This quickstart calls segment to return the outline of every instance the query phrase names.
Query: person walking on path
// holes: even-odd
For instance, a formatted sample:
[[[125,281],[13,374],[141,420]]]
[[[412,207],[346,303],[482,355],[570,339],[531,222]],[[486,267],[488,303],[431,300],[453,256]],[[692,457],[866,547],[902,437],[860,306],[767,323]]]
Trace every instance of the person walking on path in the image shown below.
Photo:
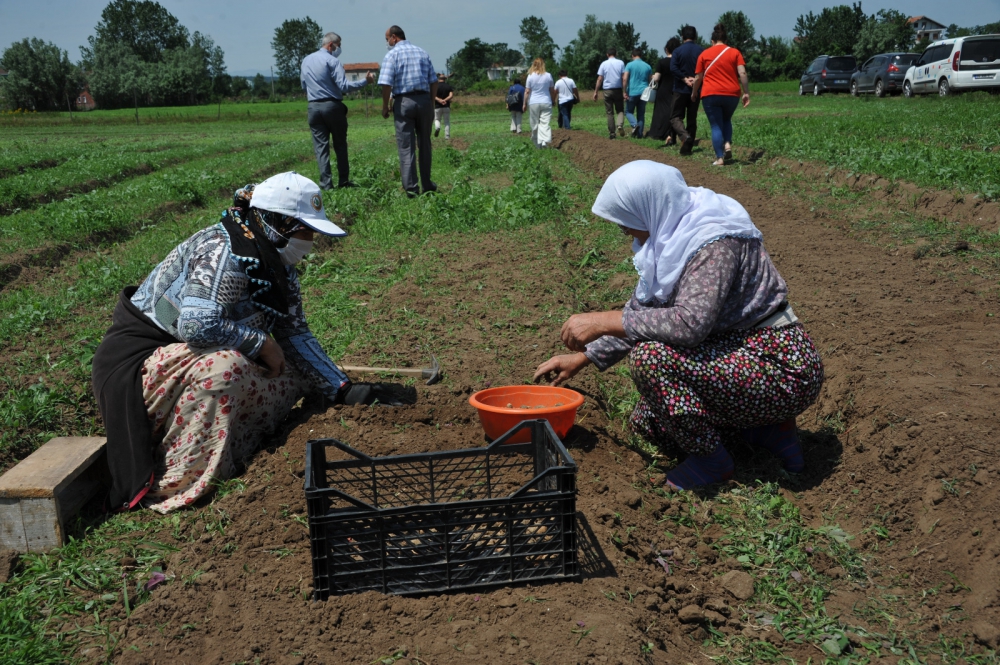
[[[659,60],[655,71],[652,77],[652,81],[657,87],[657,93],[654,105],[653,116],[647,137],[662,141],[667,145],[674,145],[676,133],[671,127],[670,118],[672,112],[673,96],[673,76],[670,70],[671,54],[681,43],[677,37],[672,37],[664,47],[666,56]]]
[[[348,80],[343,66],[339,59],[341,52],[341,37],[332,31],[324,35],[319,50],[306,56],[302,61],[300,82],[307,95],[307,116],[313,139],[314,150],[320,175],[320,186],[324,191],[333,188],[330,161],[330,146],[331,138],[337,161],[338,187],[350,187],[355,185],[349,180],[349,169],[347,135],[348,125],[347,119],[348,109],[343,102],[343,95],[375,81],[371,72],[366,73],[365,79],[354,82]]]
[[[609,138],[614,140],[616,127],[619,135],[624,136],[624,119],[623,115],[624,107],[624,101],[622,87],[624,67],[624,63],[616,57],[617,50],[613,47],[607,49],[607,59],[601,63],[597,73],[597,79],[593,98],[597,102],[599,90],[603,90],[603,95],[607,120]]]
[[[507,108],[511,115],[511,133],[520,135],[521,131],[524,105],[525,87],[521,85],[520,78],[515,78],[510,88],[508,89],[506,99]]]
[[[623,165],[606,179],[591,212],[619,226],[632,240],[639,285],[623,310],[572,315],[562,326],[561,341],[574,353],[554,356],[538,367],[533,378],[561,385],[591,363],[603,371],[626,359],[640,398],[630,418],[631,430],[663,450],[667,458],[687,455],[667,476],[665,485],[672,490],[689,489],[731,479],[735,465],[722,439],[741,441],[775,455],[789,473],[803,472],[805,463],[795,421],[819,396],[824,378],[822,359],[788,303],[788,288],[765,249],[763,239],[744,207],[733,199],[701,187],[689,187],[678,169],[644,159]]]
[[[555,84],[555,88],[558,94],[558,127],[566,129],[571,129],[571,119],[573,106],[580,101],[579,94],[574,80],[568,77],[567,71],[564,69],[559,72],[559,79]]]
[[[652,68],[642,60],[642,52],[638,49],[632,49],[632,60],[625,66],[623,80],[624,97],[626,105],[625,116],[632,128],[632,138],[642,138],[644,134],[646,101],[641,99],[641,95],[649,84],[652,73]]]
[[[435,128],[434,133],[435,137],[439,136],[440,130],[443,124],[445,130],[445,136],[446,140],[450,140],[450,105],[454,95],[454,90],[446,81],[446,76],[443,74],[438,74],[438,85],[435,98],[434,123]]]
[[[529,113],[532,140],[536,147],[545,148],[551,141],[552,137],[550,124],[552,108],[557,99],[557,95],[551,75],[545,71],[545,61],[541,58],[536,58],[529,69],[526,84],[525,100],[523,110]]]
[[[721,166],[732,157],[732,118],[741,100],[744,108],[750,104],[748,80],[744,58],[739,50],[726,45],[727,35],[725,26],[721,23],[716,25],[712,34],[712,46],[701,53],[696,64],[696,79],[693,86],[692,98],[696,101],[700,98],[711,127],[712,143],[716,158],[712,165]]]
[[[695,70],[702,48],[697,42],[697,30],[692,26],[684,26],[681,31],[682,44],[673,51],[671,58],[671,69],[674,79],[673,91],[674,93],[673,108],[671,115],[671,124],[681,144],[680,155],[691,155],[696,135],[698,100],[692,100],[692,86],[695,80]]]
[[[422,188],[423,193],[435,192],[438,188],[431,180],[432,155],[431,138],[434,116],[433,99],[437,97],[438,80],[427,52],[407,41],[403,29],[394,25],[387,30],[385,35],[388,52],[382,62],[378,82],[382,89],[383,102],[382,117],[388,119],[390,95],[393,99],[392,110],[403,187],[409,197],[417,196]],[[417,178],[419,165],[419,183]]]

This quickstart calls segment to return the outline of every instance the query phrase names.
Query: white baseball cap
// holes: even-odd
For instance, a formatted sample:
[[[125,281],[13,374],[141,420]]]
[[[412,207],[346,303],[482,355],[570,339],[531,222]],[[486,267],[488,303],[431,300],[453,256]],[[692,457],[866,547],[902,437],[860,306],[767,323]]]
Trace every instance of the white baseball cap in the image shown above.
[[[311,229],[324,235],[340,237],[347,236],[346,232],[329,220],[326,215],[320,188],[312,180],[294,172],[284,172],[271,177],[256,185],[251,200],[251,205],[256,208],[290,216],[298,220]]]

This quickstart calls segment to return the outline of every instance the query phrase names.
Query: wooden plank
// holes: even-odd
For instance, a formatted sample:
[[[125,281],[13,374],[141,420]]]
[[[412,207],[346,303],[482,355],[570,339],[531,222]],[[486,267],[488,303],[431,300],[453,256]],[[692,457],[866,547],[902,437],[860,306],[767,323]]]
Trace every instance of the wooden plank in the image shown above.
[[[52,439],[19,463],[0,478],[0,498],[52,498],[71,483],[92,464],[103,451],[106,441],[104,437],[60,437]]]
[[[26,544],[26,551],[33,552],[41,552],[61,545],[63,541],[63,533],[59,518],[57,505],[55,497],[46,497],[42,498],[24,498],[20,500],[21,512]]]
[[[0,498],[0,549],[6,549],[21,552],[27,551],[27,544],[24,532],[20,503],[19,499]]]

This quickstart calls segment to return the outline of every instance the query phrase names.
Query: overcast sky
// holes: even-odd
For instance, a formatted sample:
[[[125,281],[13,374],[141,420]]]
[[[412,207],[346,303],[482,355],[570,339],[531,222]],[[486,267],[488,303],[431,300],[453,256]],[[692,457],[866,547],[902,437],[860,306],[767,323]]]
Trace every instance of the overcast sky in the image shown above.
[[[384,31],[392,23],[402,26],[410,40],[428,51],[437,70],[444,70],[446,59],[468,39],[478,37],[487,42],[506,42],[516,49],[520,40],[518,29],[521,18],[534,13],[545,20],[556,43],[564,47],[575,35],[587,13],[595,13],[600,20],[632,22],[643,38],[659,50],[681,24],[691,23],[702,33],[710,33],[714,20],[724,11],[742,9],[749,17],[759,34],[791,37],[796,16],[834,4],[841,0],[746,0],[740,4],[727,0],[701,0],[684,10],[683,4],[653,0],[629,0],[611,3],[597,0],[550,0],[546,2],[526,2],[522,0],[284,0],[250,0],[223,2],[213,0],[159,0],[189,30],[208,34],[223,48],[230,73],[267,72],[273,63],[270,44],[275,28],[287,19],[310,16],[325,30],[342,34],[345,62],[380,61],[385,54]],[[0,0],[0,50],[28,36],[59,44],[75,62],[79,57],[79,48],[92,33],[108,0]],[[969,0],[944,4],[927,0],[862,2],[866,14],[890,7],[912,15],[925,15],[944,24],[975,25],[1000,20],[1000,0]]]

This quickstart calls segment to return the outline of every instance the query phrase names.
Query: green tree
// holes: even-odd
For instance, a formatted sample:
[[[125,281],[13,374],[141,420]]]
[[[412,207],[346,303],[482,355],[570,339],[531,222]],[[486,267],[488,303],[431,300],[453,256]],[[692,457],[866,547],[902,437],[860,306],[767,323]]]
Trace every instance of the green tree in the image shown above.
[[[524,55],[518,50],[509,48],[508,43],[495,43],[490,46],[490,54],[491,64],[496,63],[505,66],[516,66],[521,64],[524,60]]]
[[[870,57],[879,53],[897,51],[906,51],[913,46],[914,38],[914,30],[906,15],[896,10],[880,10],[875,14],[871,15],[858,33],[854,48],[854,54],[858,59],[859,65]]]
[[[158,3],[151,0],[113,0],[105,8],[95,29],[95,34],[88,39],[91,49],[97,43],[115,43],[123,45],[143,62],[161,62],[163,52],[168,49],[188,47],[188,32],[170,12]]]
[[[284,79],[299,79],[301,63],[305,56],[318,49],[324,33],[318,24],[307,16],[303,19],[295,19],[285,20],[275,31],[271,45],[274,52],[276,69],[279,76]]]
[[[271,89],[270,84],[267,80],[261,73],[257,73],[253,79],[251,88],[253,97],[256,98],[265,99],[269,98]]]
[[[617,46],[617,35],[613,25],[606,21],[598,21],[595,15],[587,14],[583,26],[579,29],[576,37],[563,50],[561,65],[576,82],[579,88],[592,88],[596,82],[598,66],[606,57],[606,51],[609,46]]]
[[[619,57],[626,62],[631,61],[631,50],[638,48],[642,53],[642,58],[655,69],[658,63],[659,57],[658,49],[650,48],[646,41],[640,39],[640,34],[635,29],[632,23],[617,22],[613,28],[615,36],[615,45],[619,52]]]
[[[856,38],[869,18],[862,12],[861,2],[850,5],[842,5],[824,8],[818,15],[811,13],[798,16],[794,30],[798,38],[804,61],[808,62],[820,55],[838,55],[853,54]]]
[[[492,65],[495,52],[494,45],[484,43],[480,38],[474,38],[466,41],[461,49],[447,59],[446,66],[451,75],[450,83],[460,89],[467,89],[477,82],[487,78],[486,69]]]
[[[35,38],[26,38],[19,42],[15,42],[0,55],[0,66],[9,72],[7,77],[0,81],[0,87],[5,105],[12,109],[20,108],[40,111],[66,109],[70,98],[75,99],[82,86],[78,69],[72,65],[66,52],[54,44]]]
[[[533,16],[529,16],[521,20],[520,29],[520,34],[522,38],[521,49],[525,57],[529,62],[536,58],[540,57],[547,61],[554,61],[556,52],[559,48],[552,39],[544,19]]]
[[[741,11],[728,11],[721,14],[715,23],[724,25],[727,32],[727,45],[737,49],[746,57],[755,50],[758,44],[755,34],[755,28],[747,16]]]
[[[780,80],[798,79],[805,66],[801,54],[792,41],[780,36],[762,37],[758,39],[756,45],[746,57],[747,69],[751,82],[766,82]]]

